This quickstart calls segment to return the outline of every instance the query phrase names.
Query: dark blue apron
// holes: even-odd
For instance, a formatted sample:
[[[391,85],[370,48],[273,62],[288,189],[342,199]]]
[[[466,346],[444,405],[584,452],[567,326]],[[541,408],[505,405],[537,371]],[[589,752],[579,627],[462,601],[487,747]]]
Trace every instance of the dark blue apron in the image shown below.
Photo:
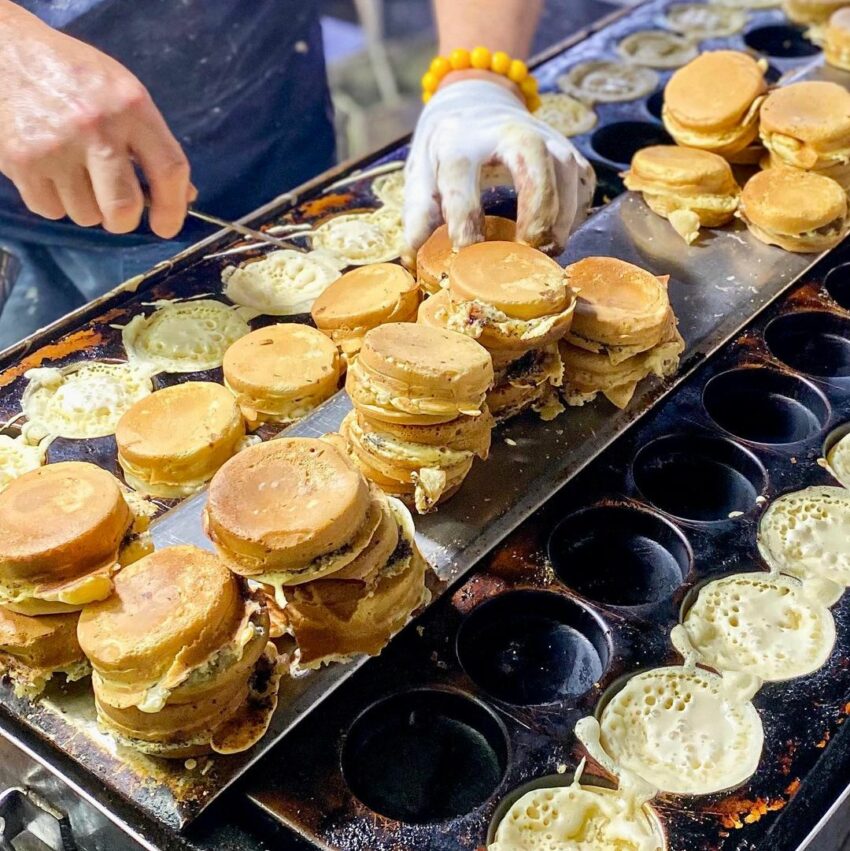
[[[332,165],[334,154],[333,131],[316,3],[312,0],[20,0],[20,4],[54,27],[99,48],[129,68],[147,88],[190,159],[193,181],[199,191],[197,207],[234,219]],[[139,244],[156,239],[148,230],[118,238],[98,228],[81,229],[67,221],[51,222],[28,213],[12,185],[0,175],[0,237],[74,247]],[[180,239],[185,240],[210,229],[188,223]]]

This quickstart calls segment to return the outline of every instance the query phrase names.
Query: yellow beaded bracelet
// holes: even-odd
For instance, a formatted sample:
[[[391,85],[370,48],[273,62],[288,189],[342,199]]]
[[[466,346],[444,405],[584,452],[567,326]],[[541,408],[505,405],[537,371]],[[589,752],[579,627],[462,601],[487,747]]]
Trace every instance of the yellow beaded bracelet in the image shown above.
[[[524,97],[529,111],[534,111],[541,105],[537,80],[530,73],[526,63],[519,59],[513,59],[503,51],[491,52],[487,47],[479,46],[469,50],[462,48],[456,48],[447,56],[438,55],[431,62],[428,70],[421,79],[423,103],[427,103],[436,91],[444,77],[450,72],[471,69],[490,71],[505,77],[518,85]]]

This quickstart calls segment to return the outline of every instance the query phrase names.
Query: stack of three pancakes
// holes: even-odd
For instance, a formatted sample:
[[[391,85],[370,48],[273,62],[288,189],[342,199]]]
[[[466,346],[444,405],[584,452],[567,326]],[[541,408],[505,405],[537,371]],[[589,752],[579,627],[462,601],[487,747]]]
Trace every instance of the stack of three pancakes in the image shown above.
[[[493,383],[493,368],[490,354],[472,338],[455,332],[419,324],[386,324],[367,333],[359,357],[347,374],[346,388],[355,408],[339,427],[351,456],[366,477],[386,493],[398,497],[424,514],[454,494],[460,488],[476,457],[484,459],[488,456],[493,419],[486,406],[486,396]]]
[[[412,520],[404,505],[371,486],[347,457],[338,437],[327,440],[283,438],[251,447],[227,462],[212,479],[203,525],[225,564],[234,572],[251,580],[263,592],[272,613],[272,636],[291,635],[298,645],[294,660],[298,668],[313,668],[360,654],[376,655],[429,596],[425,585],[426,563],[416,547]]]
[[[460,250],[449,265],[445,288],[425,302],[420,308],[418,321],[425,325],[453,330],[477,340],[491,354],[495,375],[494,386],[487,396],[488,406],[496,421],[504,421],[532,407],[544,411],[553,389],[562,383],[562,368],[558,344],[570,328],[576,298],[567,284],[563,268],[545,254],[524,244],[504,241],[490,241],[469,246]]]

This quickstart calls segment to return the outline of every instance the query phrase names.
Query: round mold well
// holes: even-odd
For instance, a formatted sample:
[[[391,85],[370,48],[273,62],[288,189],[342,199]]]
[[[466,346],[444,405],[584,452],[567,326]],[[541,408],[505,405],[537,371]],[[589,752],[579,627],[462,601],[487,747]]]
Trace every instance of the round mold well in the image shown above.
[[[590,160],[591,165],[595,173],[597,182],[593,200],[593,205],[597,207],[605,205],[625,191],[625,186],[619,172],[611,166],[596,160]]]
[[[830,270],[826,276],[824,283],[825,288],[830,296],[838,305],[846,310],[850,310],[850,263],[844,263]]]
[[[465,672],[476,685],[493,698],[515,705],[539,705],[579,697],[591,689],[604,673],[610,658],[610,648],[605,627],[588,609],[568,597],[547,591],[522,590],[507,592],[478,606],[467,615],[459,628],[456,641],[457,656]]]
[[[590,600],[602,604],[622,606],[639,606],[669,598],[683,582],[691,567],[692,553],[688,541],[674,525],[659,515],[645,509],[626,505],[599,505],[580,510],[564,518],[553,530],[548,543],[549,557],[558,576],[568,587]]]
[[[728,520],[733,512],[749,512],[767,485],[767,474],[761,463],[749,450],[726,438],[698,435],[673,434],[657,438],[643,447],[634,458],[632,471],[636,487],[647,501],[660,510],[679,519],[692,522],[715,522]]]
[[[664,100],[664,89],[659,89],[648,97],[645,99],[645,106],[650,115],[659,120],[661,120]]]
[[[793,58],[803,58],[815,55],[821,52],[820,48],[807,38],[805,28],[786,24],[774,24],[755,28],[745,34],[744,40],[748,47],[758,52],[772,57],[788,59]]]
[[[789,367],[812,376],[827,378],[850,378],[850,319],[825,311],[806,311],[780,316],[771,321],[765,329],[765,340],[771,353]]]
[[[717,425],[738,438],[752,442],[773,445],[791,444],[811,438],[823,429],[831,413],[826,397],[810,383],[800,377],[763,367],[748,368],[744,367],[724,372],[712,378],[703,391],[703,403],[707,412]]]
[[[673,144],[673,140],[662,125],[653,122],[635,121],[623,121],[605,125],[595,131],[591,139],[591,146],[598,155],[612,162],[628,166],[637,151],[648,146]]]
[[[403,691],[381,699],[364,710],[351,725],[343,743],[341,757],[343,775],[351,791],[363,804],[382,816],[405,823],[418,824],[441,822],[470,812],[490,797],[503,780],[509,757],[507,732],[495,713],[478,700],[454,690],[430,688]]]

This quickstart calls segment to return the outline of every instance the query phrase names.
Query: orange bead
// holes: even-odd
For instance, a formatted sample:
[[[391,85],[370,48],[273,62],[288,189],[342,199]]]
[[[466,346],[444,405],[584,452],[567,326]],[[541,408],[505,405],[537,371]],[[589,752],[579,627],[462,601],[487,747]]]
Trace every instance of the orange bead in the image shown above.
[[[532,76],[528,76],[520,83],[520,87],[525,96],[536,95],[538,91],[538,84],[536,78]]]
[[[435,92],[440,82],[440,78],[429,70],[421,77],[421,84],[424,91],[429,92]]]
[[[448,58],[441,56],[436,56],[432,61],[429,69],[431,73],[441,79],[453,69]]]
[[[433,95],[431,92],[423,92],[422,96],[422,100],[423,104],[427,104],[429,102]]]
[[[542,100],[537,94],[527,97],[527,107],[530,112],[534,112],[539,109],[542,104]]]
[[[470,52],[464,48],[457,48],[452,51],[449,58],[450,63],[452,70],[464,70],[469,68],[471,63]]]
[[[509,79],[516,83],[521,83],[528,75],[528,69],[526,64],[521,60],[516,59],[511,62],[507,75]]]
[[[489,70],[491,62],[491,52],[486,47],[478,46],[471,51],[470,60],[472,67],[481,70]]]
[[[494,72],[501,75],[507,75],[511,64],[511,57],[503,51],[498,51],[492,54],[490,68]]]

